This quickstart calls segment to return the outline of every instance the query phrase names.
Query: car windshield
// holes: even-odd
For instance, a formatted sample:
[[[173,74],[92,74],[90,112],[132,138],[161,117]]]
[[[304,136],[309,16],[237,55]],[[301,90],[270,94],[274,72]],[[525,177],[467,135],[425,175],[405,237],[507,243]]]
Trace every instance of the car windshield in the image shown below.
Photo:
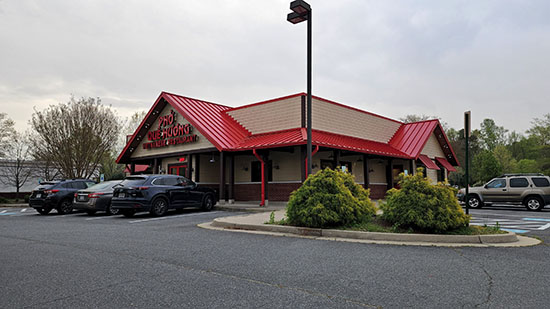
[[[118,180],[115,180],[117,181],[107,181],[103,182],[93,185],[88,188],[89,190],[93,190],[97,191],[106,189],[111,188],[122,181]]]
[[[129,187],[138,186],[142,185],[145,181],[148,178],[140,177],[135,177],[129,176],[131,177],[128,177],[119,184],[122,186]]]

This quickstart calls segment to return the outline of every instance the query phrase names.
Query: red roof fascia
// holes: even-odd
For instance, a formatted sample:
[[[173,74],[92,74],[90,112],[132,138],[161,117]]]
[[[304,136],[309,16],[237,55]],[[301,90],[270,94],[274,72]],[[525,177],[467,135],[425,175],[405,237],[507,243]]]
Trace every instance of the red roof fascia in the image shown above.
[[[445,158],[435,157],[436,161],[438,162],[449,171],[452,172],[456,172],[456,170]]]
[[[120,163],[120,161],[125,153],[126,153],[129,147],[133,142],[137,133],[140,132],[140,131],[159,103],[162,101],[163,93],[161,93],[140,124],[130,139],[126,144],[124,148],[117,158],[116,163]],[[153,125],[152,123],[151,126]]]
[[[428,169],[440,170],[440,169],[430,158],[425,155],[419,155],[418,159],[420,159]]]
[[[454,160],[456,162],[456,166],[460,166],[460,165],[458,161],[457,157],[453,149],[452,148],[447,136],[446,136],[445,132],[442,127],[440,123],[438,121],[438,126],[440,129],[442,133],[445,140],[445,141],[449,147],[449,151],[450,150]]]
[[[229,108],[231,109],[226,110],[226,112],[242,109],[247,108],[254,106],[283,100],[299,96],[306,95],[306,93],[302,93],[299,93],[281,97],[259,102],[249,104],[237,107]]]

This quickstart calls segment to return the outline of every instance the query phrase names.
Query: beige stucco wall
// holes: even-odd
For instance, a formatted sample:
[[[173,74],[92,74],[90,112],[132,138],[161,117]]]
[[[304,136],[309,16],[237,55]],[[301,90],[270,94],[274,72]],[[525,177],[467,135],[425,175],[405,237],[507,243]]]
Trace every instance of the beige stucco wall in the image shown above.
[[[200,183],[219,183],[220,168],[220,164],[219,160],[220,158],[218,153],[214,155],[215,162],[210,162],[212,155],[204,155],[200,154],[200,166],[199,171],[200,175],[199,176]]]
[[[134,152],[132,153],[131,158],[137,158],[149,156],[154,155],[160,155],[170,153],[201,149],[210,148],[215,147],[196,129],[198,128],[193,128],[192,134],[196,134],[198,137],[198,141],[190,143],[181,144],[175,145],[170,145],[165,147],[149,149],[143,149],[143,143],[147,143],[152,142],[147,138],[148,132],[142,137],[142,141]],[[159,116],[164,116],[169,115],[171,110],[177,111],[168,103],[161,113],[159,113]],[[184,125],[189,123],[185,118],[178,113],[177,119],[176,123]],[[154,131],[158,129],[158,117],[154,121],[149,132]]]
[[[361,112],[337,105],[316,99],[312,100],[312,128],[321,130],[380,142],[387,143],[399,128],[400,123],[372,115],[367,113]]]
[[[232,117],[253,134],[296,128],[301,126],[301,96],[295,97],[278,101],[262,104],[226,112]]]
[[[426,155],[432,159],[436,157],[440,157],[445,158],[445,155],[435,135],[435,133],[433,133],[428,140],[426,144],[420,153]]]

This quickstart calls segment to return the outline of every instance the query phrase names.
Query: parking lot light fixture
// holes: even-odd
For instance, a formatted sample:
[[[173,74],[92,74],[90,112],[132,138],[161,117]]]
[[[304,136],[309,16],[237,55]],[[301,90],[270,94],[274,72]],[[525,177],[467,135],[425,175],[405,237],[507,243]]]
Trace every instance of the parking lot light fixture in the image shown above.
[[[287,21],[296,24],[307,20],[307,103],[306,107],[307,115],[307,161],[306,159],[307,178],[312,172],[312,101],[312,89],[311,91],[312,70],[312,10],[309,4],[301,0],[295,0],[290,3],[290,9],[293,11],[287,15]]]

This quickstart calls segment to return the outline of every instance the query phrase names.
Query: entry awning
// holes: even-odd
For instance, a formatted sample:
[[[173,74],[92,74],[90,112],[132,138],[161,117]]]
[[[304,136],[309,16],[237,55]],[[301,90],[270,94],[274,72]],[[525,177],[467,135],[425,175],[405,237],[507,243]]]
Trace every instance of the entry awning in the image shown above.
[[[430,158],[425,155],[421,155],[417,158],[420,159],[423,164],[429,169],[440,170],[440,169]]]
[[[450,172],[456,172],[456,170],[445,158],[435,157],[436,161],[438,162]]]

